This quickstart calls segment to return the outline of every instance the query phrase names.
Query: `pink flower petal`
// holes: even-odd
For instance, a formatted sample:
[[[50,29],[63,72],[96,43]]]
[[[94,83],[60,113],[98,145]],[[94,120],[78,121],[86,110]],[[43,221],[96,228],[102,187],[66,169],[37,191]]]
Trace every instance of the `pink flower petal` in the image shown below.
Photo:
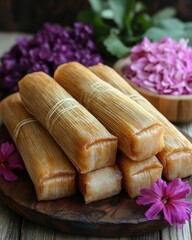
[[[164,206],[161,202],[157,203],[156,203],[151,206],[145,213],[145,217],[146,216],[148,220],[151,220],[155,219],[156,216],[160,213]]]
[[[172,212],[173,214],[172,210],[173,211],[171,207],[169,205],[169,208],[167,204],[163,209],[164,217],[165,220],[169,222],[170,225],[173,225],[174,221],[173,222]]]
[[[6,168],[4,168],[2,172],[2,168],[0,171],[0,174],[3,175],[4,179],[8,181],[14,181],[18,179],[18,178],[10,169]]]
[[[1,164],[0,166],[0,175],[1,175],[4,169],[4,168]]]
[[[147,55],[149,62],[154,63],[158,62],[157,61],[157,57],[156,59],[155,55],[151,54],[148,54],[148,57]]]
[[[0,163],[3,163],[4,159],[4,158],[1,153],[0,151]]]
[[[136,199],[136,203],[139,205],[146,205],[154,203],[156,203],[156,202],[161,200],[161,197],[152,190],[150,189],[145,188],[147,189],[142,189],[140,192],[141,196],[140,196]]]
[[[177,215],[180,220],[181,221],[185,222],[185,220],[189,221],[190,219],[191,214],[191,210],[190,208],[192,204],[191,202],[187,201],[171,201],[170,204],[176,209],[175,212],[176,213],[177,211]]]
[[[152,185],[154,189],[154,190],[156,193],[157,194],[161,197],[161,196],[165,196],[166,192],[166,189],[167,185],[165,181],[160,178],[158,178],[156,182],[152,183]]]
[[[10,170],[12,169],[23,169],[24,167],[24,165],[19,154],[20,153],[14,153],[14,144],[10,144],[7,142],[1,144],[0,155],[0,175],[3,175],[4,179],[8,181],[12,181],[17,180],[17,176]]]
[[[154,64],[152,63],[148,63],[147,65],[147,62],[143,69],[146,71],[150,71],[149,72],[151,71],[152,73],[154,69]]]
[[[20,155],[21,154],[16,153],[12,154],[8,159],[9,167],[11,169],[23,169],[25,168]]]
[[[9,144],[7,141],[5,144],[4,142],[1,146],[1,152],[4,157],[9,157],[14,151],[14,145],[13,144]]]
[[[149,220],[153,220],[161,210],[163,210],[164,218],[167,221],[172,225],[175,224],[180,227],[184,224],[186,220],[189,221],[191,216],[191,210],[190,208],[192,204],[191,202],[185,200],[187,195],[191,190],[188,182],[184,182],[179,179],[175,179],[167,185],[166,182],[159,178],[157,181],[152,184],[153,190],[148,189],[148,188],[140,190],[140,195],[136,201],[137,204],[142,205],[153,205],[146,211],[145,215]]]
[[[185,222],[186,220],[189,221],[190,219],[190,215],[191,211],[189,206],[192,205],[188,202],[185,203],[181,202],[173,202],[166,204],[163,210],[164,214],[165,221],[166,219],[171,225],[176,224],[181,227]]]
[[[166,195],[170,197],[171,200],[184,199],[186,198],[187,194],[189,194],[191,191],[191,189],[188,183],[189,182],[182,182],[181,179],[177,178],[175,179],[171,182],[168,185],[166,191]]]

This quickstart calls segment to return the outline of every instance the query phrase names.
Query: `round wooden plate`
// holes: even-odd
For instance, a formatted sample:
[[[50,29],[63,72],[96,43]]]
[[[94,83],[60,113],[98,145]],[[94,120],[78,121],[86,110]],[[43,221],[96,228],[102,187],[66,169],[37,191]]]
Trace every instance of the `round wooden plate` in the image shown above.
[[[50,227],[54,229],[73,234],[94,236],[113,237],[124,237],[141,234],[161,229],[169,225],[160,217],[152,221],[149,221],[145,218],[144,213],[147,208],[136,204],[134,199],[130,199],[126,193],[122,191],[120,194],[110,198],[85,205],[82,197],[80,194],[62,199],[50,201],[37,201],[35,190],[33,184],[25,170],[15,172],[19,177],[18,181],[8,182],[3,179],[3,177],[0,177],[0,198],[4,204],[20,215],[30,220]],[[5,127],[2,125],[0,128],[0,143],[11,139]],[[192,139],[188,136],[190,140]]]

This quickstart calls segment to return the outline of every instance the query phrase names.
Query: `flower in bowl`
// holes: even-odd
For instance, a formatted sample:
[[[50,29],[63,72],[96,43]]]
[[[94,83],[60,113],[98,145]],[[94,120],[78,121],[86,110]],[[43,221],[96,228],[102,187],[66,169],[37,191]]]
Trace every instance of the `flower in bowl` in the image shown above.
[[[146,37],[140,44],[133,47],[130,54],[127,58],[121,59],[115,64],[115,69],[119,71],[133,87],[141,93],[145,97],[161,112],[170,120],[176,122],[186,122],[192,120],[192,110],[190,114],[192,107],[192,49],[188,45],[188,40],[182,39],[177,42],[165,36],[160,42],[152,42]]]

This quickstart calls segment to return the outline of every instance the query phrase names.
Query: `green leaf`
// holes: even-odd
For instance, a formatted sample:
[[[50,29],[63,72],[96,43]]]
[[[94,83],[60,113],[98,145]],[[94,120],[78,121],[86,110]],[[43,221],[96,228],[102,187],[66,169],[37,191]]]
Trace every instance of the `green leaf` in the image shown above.
[[[152,25],[150,16],[149,15],[145,13],[142,13],[138,15],[136,19],[138,24],[139,24],[140,28],[142,27],[145,31],[147,29]],[[140,30],[141,32],[141,29]]]
[[[91,6],[91,7],[95,13],[96,13],[100,14],[103,9],[105,8],[105,1],[101,0],[89,0],[89,2]]]
[[[145,11],[146,13],[146,6],[141,2],[136,2],[135,7],[135,11],[136,13],[143,12]]]
[[[172,7],[169,7],[165,8],[159,11],[155,14],[153,15],[153,19],[152,17],[154,23],[158,23],[160,20],[173,17],[176,15],[176,9]]]
[[[104,22],[103,21],[101,18],[97,17],[95,17],[93,23],[94,33],[97,35],[102,35],[100,36],[104,35],[105,36],[109,34],[110,33],[110,29],[112,29],[108,26],[110,25],[108,25]]]
[[[185,33],[185,31],[183,30],[172,29],[172,31],[169,30],[171,29],[164,29],[156,27],[153,27],[149,29],[144,33],[146,34],[143,34],[153,41],[158,41],[162,40],[163,37],[169,37],[177,41],[181,39],[181,37],[182,39]]]
[[[122,27],[126,26],[125,19],[128,15],[132,14],[132,12],[134,4],[134,0],[120,0],[122,1],[114,0],[108,0],[109,5],[111,9],[113,12],[114,16],[114,20],[117,25],[120,28],[124,28]]]
[[[185,31],[184,36],[183,34],[182,38],[190,40],[189,41],[189,43],[188,43],[191,47],[192,43],[192,35],[191,31]]]
[[[119,1],[115,0],[109,0],[108,3],[109,1],[109,5],[111,9],[113,12],[114,20],[117,25],[121,28],[123,27],[123,23],[125,11],[124,0],[123,0],[120,5]]]
[[[174,29],[179,30],[183,30],[184,28],[184,23],[178,19],[176,18],[166,18],[168,19],[163,19],[159,21],[156,25],[157,26],[161,28],[168,29],[172,31],[176,30]]]
[[[114,17],[113,11],[110,9],[104,9],[101,13],[101,17],[105,19],[113,19]]]
[[[153,27],[149,29],[145,32],[144,36],[146,36],[153,41],[159,41],[164,37],[166,36],[165,30],[155,27]]]
[[[188,22],[184,23],[184,25],[185,29],[190,30],[192,31],[192,22]]]
[[[104,45],[110,54],[111,54],[119,58],[126,56],[130,51],[130,48],[125,45],[116,34],[112,31],[111,32],[108,36],[104,41]]]
[[[188,37],[185,38],[188,38],[189,42],[188,41],[188,45],[192,47],[192,36]]]

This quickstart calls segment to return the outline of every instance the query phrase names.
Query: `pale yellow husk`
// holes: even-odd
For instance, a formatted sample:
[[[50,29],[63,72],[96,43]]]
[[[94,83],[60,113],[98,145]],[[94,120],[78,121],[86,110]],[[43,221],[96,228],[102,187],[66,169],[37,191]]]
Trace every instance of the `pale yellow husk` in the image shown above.
[[[26,75],[19,83],[19,89],[22,100],[27,109],[29,110],[42,125],[46,127],[55,140],[72,162],[79,172],[86,173],[96,169],[97,169],[115,164],[117,145],[117,138],[107,131],[107,129],[87,110],[69,94],[53,79],[46,74],[41,72],[37,72]]]
[[[121,191],[122,185],[122,175],[117,165],[113,165],[115,166],[112,166],[93,171],[86,174],[78,174],[78,185],[81,192],[84,198],[86,204],[91,202],[96,201],[107,198],[113,196],[117,194]]]
[[[95,115],[102,124],[113,134],[118,137],[118,147],[122,152],[133,160],[138,161],[145,159],[158,153],[164,146],[162,125],[151,115],[135,102],[107,83],[103,81],[81,64],[74,62],[64,64],[58,67],[54,75],[55,80],[75,98],[83,104],[91,113]]]
[[[16,144],[17,148],[21,155],[27,170],[31,179],[34,184],[38,200],[51,200],[72,195],[76,193],[76,172],[74,168],[67,157],[54,141],[46,129],[41,126],[25,109],[21,101],[19,94],[15,93],[4,99],[0,104],[0,115],[9,132]]]
[[[103,80],[109,83],[116,88],[131,98],[140,105],[146,110],[151,113],[163,124],[164,128],[164,136],[165,146],[162,150],[157,156],[163,165],[163,175],[169,180],[171,180],[178,177],[183,178],[192,175],[192,145],[190,141],[171,123],[147,100],[135,90],[113,69],[103,64],[99,64],[88,68]]]
[[[156,181],[159,178],[161,178],[162,174],[163,167],[159,160],[154,156],[148,159],[138,162],[133,161],[131,160],[121,153],[118,153],[117,159],[117,163],[122,173],[123,177],[123,186],[126,191],[129,195],[132,198],[136,197],[140,195],[140,190],[144,188],[150,188],[152,187],[152,183]]]

